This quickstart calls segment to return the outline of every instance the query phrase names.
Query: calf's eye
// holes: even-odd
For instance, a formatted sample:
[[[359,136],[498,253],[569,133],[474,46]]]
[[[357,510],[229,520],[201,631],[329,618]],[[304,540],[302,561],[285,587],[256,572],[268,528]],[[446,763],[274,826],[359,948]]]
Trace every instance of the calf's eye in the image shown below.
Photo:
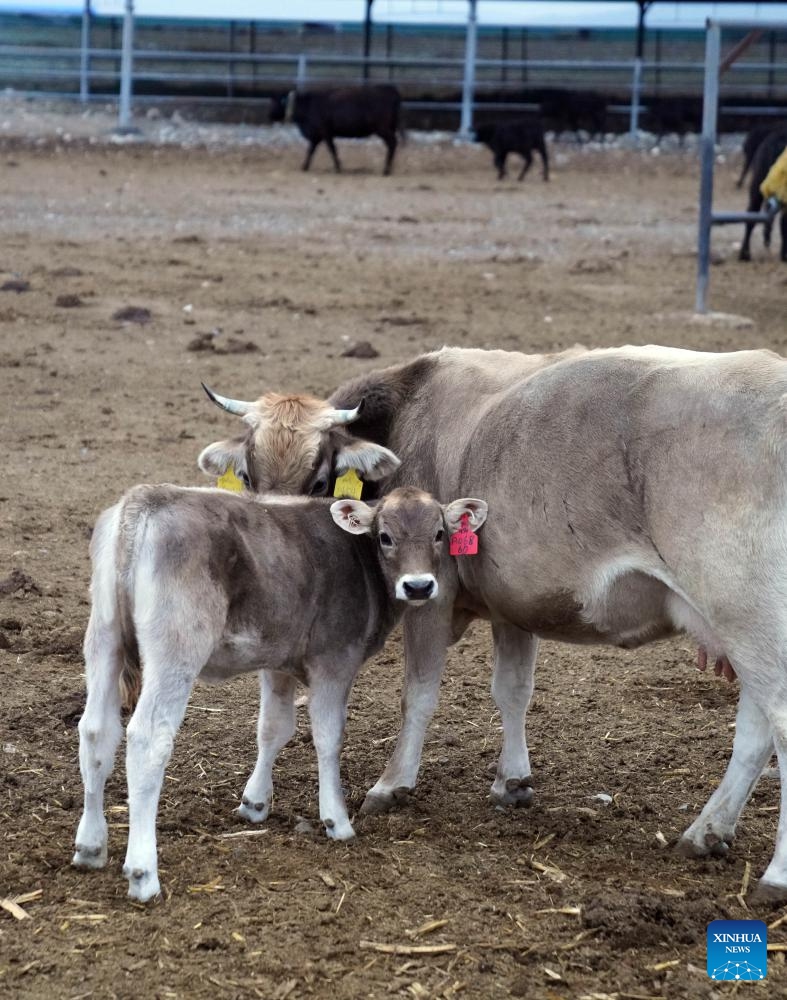
[[[250,479],[247,473],[241,470],[237,474],[243,484],[247,489],[250,488]]]
[[[444,532],[443,529],[439,529],[436,534],[435,538],[435,542],[438,543],[442,541],[444,536]]]
[[[393,545],[393,541],[390,535],[385,532],[381,532],[379,535],[379,541],[382,547],[390,547]]]
[[[326,479],[320,478],[314,482],[310,490],[310,495],[315,496],[320,496],[326,493],[328,484]]]

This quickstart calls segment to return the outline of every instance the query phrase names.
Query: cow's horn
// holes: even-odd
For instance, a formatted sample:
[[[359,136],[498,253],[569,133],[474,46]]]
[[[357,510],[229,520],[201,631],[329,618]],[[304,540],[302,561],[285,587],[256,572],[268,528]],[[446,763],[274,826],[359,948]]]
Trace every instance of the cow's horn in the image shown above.
[[[356,420],[361,414],[364,404],[363,398],[355,409],[335,409],[329,412],[329,417],[333,426],[348,424]]]
[[[291,90],[287,96],[285,108],[285,122],[291,123],[293,118],[295,108],[296,94],[296,90]]]
[[[200,383],[211,401],[224,410],[231,413],[242,416],[249,413],[254,403],[227,398],[215,393],[203,383]]]

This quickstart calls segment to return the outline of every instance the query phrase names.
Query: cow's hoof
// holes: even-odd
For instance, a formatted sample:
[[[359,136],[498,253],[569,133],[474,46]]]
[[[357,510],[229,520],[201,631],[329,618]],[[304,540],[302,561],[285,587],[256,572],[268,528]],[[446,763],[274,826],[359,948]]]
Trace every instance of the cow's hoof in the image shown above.
[[[260,823],[265,821],[269,817],[271,801],[254,803],[245,796],[243,796],[241,805],[237,807],[235,811],[244,819],[252,823]]]
[[[738,258],[740,262],[751,262],[751,255],[749,251],[741,250]]]
[[[146,902],[159,895],[161,890],[157,872],[153,872],[139,868],[130,869],[128,865],[123,865],[123,873],[129,881],[129,897],[140,902]]]
[[[749,895],[748,900],[754,905],[765,907],[784,903],[787,899],[787,886],[779,885],[760,879]]]
[[[405,786],[400,786],[390,791],[370,790],[367,794],[360,811],[363,814],[381,814],[401,808],[406,805],[411,796],[413,789]]]
[[[92,847],[78,843],[76,845],[76,851],[72,859],[72,866],[85,869],[100,869],[106,866],[108,854],[106,844]]]
[[[491,798],[497,805],[505,807],[526,807],[530,805],[534,796],[531,775],[521,778],[510,778],[504,781],[496,780],[493,784],[491,790]]]
[[[351,824],[348,819],[337,822],[332,819],[328,818],[322,821],[325,828],[325,832],[329,839],[347,842],[355,839],[355,832]]]

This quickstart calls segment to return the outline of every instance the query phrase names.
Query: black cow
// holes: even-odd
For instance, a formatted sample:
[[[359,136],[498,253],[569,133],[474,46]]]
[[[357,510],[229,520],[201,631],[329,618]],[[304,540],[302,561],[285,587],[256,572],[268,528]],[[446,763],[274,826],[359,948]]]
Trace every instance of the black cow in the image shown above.
[[[771,167],[787,146],[787,133],[776,131],[768,135],[760,144],[755,152],[751,167],[752,173],[747,211],[752,212],[760,212],[764,199],[760,187]],[[751,236],[755,223],[747,221],[744,238],[739,254],[739,261],[751,261],[750,242]],[[787,262],[787,216],[783,210],[780,219],[781,245],[781,260]],[[769,248],[771,240],[772,220],[764,223],[763,235],[765,246]]]
[[[389,175],[397,145],[397,134],[400,130],[401,95],[395,86],[384,84],[360,87],[350,87],[325,91],[293,92],[274,101],[271,116],[272,121],[292,120],[310,144],[302,169],[308,171],[316,148],[322,142],[326,143],[332,156],[336,172],[342,171],[334,142],[334,138],[363,138],[377,134],[388,147],[383,174]]]
[[[520,182],[531,167],[533,160],[533,149],[539,153],[542,161],[542,174],[544,182],[549,180],[549,169],[548,156],[545,144],[543,126],[540,121],[532,119],[524,119],[510,122],[492,122],[479,125],[474,132],[474,141],[485,144],[493,153],[495,166],[498,172],[498,179],[503,179],[506,175],[505,163],[508,153],[516,153],[523,157],[524,162],[518,178]]]
[[[754,126],[747,134],[744,140],[742,148],[744,161],[741,173],[736,183],[737,188],[742,187],[745,177],[752,165],[756,152],[764,140],[772,133],[784,136],[787,145],[787,123],[776,124],[769,122]]]

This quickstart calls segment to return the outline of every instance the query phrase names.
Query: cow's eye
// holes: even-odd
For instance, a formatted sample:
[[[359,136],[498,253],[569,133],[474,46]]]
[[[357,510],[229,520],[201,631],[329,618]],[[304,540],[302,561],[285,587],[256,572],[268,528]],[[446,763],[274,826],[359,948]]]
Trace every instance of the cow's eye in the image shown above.
[[[393,546],[393,541],[390,535],[385,532],[381,532],[379,535],[379,542],[382,547],[389,547]]]
[[[318,478],[313,484],[310,490],[310,495],[315,496],[323,496],[327,491],[328,483],[325,478]]]
[[[237,474],[244,486],[248,489],[250,488],[250,479],[248,475],[245,471],[241,470]]]
[[[442,541],[444,536],[444,531],[443,529],[439,529],[436,534],[435,538],[435,542],[438,543]]]

